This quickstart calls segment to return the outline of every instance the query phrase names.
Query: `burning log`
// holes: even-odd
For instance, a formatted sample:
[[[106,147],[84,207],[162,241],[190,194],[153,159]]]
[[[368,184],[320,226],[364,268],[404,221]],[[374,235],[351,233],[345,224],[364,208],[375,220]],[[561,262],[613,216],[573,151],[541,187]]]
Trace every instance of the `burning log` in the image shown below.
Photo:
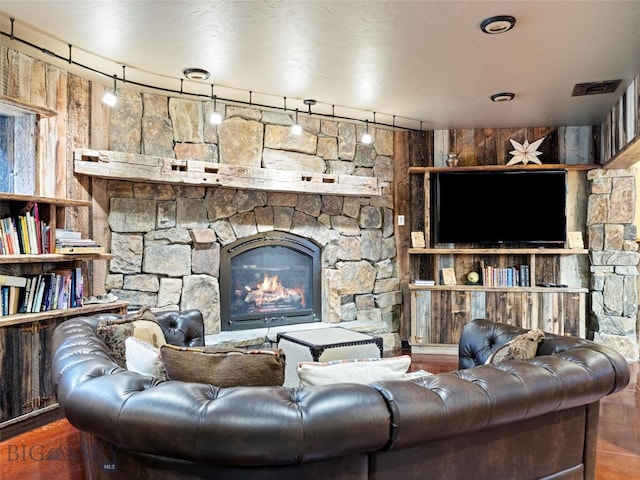
[[[304,297],[298,290],[290,288],[285,288],[279,280],[277,275],[271,276],[265,274],[263,282],[258,284],[256,289],[245,286],[246,293],[244,303],[252,304],[259,308],[272,308],[276,307],[287,308],[298,308],[304,305]]]

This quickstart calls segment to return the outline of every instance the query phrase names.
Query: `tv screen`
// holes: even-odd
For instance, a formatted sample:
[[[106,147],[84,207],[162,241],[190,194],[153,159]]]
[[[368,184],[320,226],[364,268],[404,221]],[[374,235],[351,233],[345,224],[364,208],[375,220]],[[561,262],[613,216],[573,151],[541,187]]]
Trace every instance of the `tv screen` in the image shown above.
[[[520,244],[556,245],[566,242],[566,171],[502,171],[498,172],[440,172],[433,175],[431,184],[434,237],[437,243],[473,243],[489,245],[512,244],[516,246]]]

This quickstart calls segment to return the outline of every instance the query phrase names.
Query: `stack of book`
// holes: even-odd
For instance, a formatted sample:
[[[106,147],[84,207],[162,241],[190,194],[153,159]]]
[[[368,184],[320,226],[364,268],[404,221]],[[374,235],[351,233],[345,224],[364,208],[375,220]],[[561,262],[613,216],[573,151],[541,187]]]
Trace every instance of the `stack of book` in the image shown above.
[[[72,308],[81,306],[84,292],[82,271],[80,267],[55,269],[49,272],[36,275],[22,277],[6,275],[0,275],[0,296],[2,304],[1,312],[3,316],[21,313],[34,313],[51,310]]]
[[[104,253],[105,251],[104,247],[100,245],[92,239],[83,239],[80,232],[63,229],[56,229],[55,253],[60,254],[77,254],[100,253]]]

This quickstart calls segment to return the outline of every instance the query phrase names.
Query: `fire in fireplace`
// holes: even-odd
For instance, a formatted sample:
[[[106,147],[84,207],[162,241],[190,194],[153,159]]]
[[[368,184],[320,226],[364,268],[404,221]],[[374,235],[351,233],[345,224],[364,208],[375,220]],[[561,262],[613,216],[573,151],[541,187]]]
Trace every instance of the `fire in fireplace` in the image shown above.
[[[237,330],[320,321],[320,248],[310,240],[289,233],[273,231],[259,234],[239,240],[221,249],[220,263],[221,317],[221,330]]]

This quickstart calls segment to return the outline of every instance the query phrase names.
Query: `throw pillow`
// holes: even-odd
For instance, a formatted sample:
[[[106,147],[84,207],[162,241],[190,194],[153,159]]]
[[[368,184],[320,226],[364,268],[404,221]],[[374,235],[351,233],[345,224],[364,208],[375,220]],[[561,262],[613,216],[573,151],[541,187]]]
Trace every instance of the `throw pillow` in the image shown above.
[[[378,381],[404,379],[411,363],[411,358],[408,354],[395,357],[337,360],[326,362],[300,362],[297,367],[297,372],[302,386],[323,385],[338,383],[349,383],[368,384]]]
[[[223,387],[242,386],[280,386],[284,383],[285,355],[281,349],[251,349],[208,347],[179,347],[167,344],[161,347],[160,352],[169,379],[191,382],[206,383]]]
[[[152,376],[161,380],[166,380],[166,371],[160,355],[160,350],[152,345],[135,337],[131,336],[125,340],[126,358],[126,369],[134,372]]]
[[[133,336],[150,344],[158,348],[166,343],[162,329],[159,324],[155,321],[155,317],[148,307],[145,307],[132,314],[125,315],[118,319],[101,321],[98,325],[96,332],[111,350],[116,361],[122,368],[126,368],[126,351],[125,342],[128,337]]]
[[[510,360],[522,360],[532,358],[536,356],[538,345],[545,337],[544,333],[540,329],[535,329],[515,337],[510,341],[500,347],[492,353],[484,364],[490,364]]]

